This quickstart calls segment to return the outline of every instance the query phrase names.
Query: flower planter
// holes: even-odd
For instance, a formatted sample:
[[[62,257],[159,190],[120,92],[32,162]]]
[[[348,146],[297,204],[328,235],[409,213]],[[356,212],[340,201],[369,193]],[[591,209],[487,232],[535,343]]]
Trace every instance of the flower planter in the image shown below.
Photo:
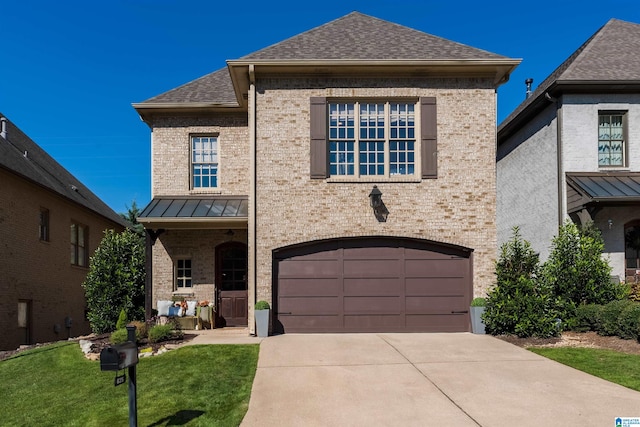
[[[255,310],[256,331],[257,337],[267,337],[269,330],[269,309],[263,309],[261,310]]]
[[[470,309],[471,318],[472,332],[475,334],[485,334],[485,326],[484,322],[481,317],[485,310],[485,307],[476,306],[472,306]]]

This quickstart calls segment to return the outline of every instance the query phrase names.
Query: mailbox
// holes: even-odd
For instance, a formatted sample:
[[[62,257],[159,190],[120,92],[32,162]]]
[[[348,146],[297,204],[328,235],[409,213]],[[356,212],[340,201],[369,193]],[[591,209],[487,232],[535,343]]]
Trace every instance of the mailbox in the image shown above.
[[[100,354],[100,367],[102,371],[116,371],[131,367],[138,363],[138,346],[133,342],[127,342],[122,344],[109,347],[103,349]]]

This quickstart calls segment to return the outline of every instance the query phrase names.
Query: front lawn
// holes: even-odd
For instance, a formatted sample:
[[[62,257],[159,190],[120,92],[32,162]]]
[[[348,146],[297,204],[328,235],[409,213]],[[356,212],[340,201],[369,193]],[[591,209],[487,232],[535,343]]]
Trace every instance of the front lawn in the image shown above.
[[[638,391],[640,391],[640,355],[627,354],[605,349],[582,348],[568,347],[558,347],[556,348],[529,348],[530,351],[587,373]]]
[[[147,426],[185,425],[198,426],[238,426],[247,410],[258,358],[259,345],[207,345],[203,346],[186,346],[155,357],[141,359],[137,367],[137,388],[138,424]],[[76,342],[64,342],[23,352],[13,358],[0,362],[0,382],[3,386],[3,397],[0,401],[1,425],[80,426],[128,425],[128,384],[114,386],[115,372],[102,372],[97,361],[87,361]]]

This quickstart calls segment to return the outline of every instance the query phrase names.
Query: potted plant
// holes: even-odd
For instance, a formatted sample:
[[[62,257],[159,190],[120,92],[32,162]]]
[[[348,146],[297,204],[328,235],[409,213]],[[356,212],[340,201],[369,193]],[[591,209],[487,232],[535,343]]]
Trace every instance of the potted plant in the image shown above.
[[[472,332],[475,334],[485,334],[485,325],[482,316],[485,311],[486,302],[485,298],[477,297],[472,300],[470,310],[471,316]]]
[[[255,310],[256,332],[258,337],[267,337],[269,329],[269,312],[270,306],[267,301],[262,300],[255,303]]]

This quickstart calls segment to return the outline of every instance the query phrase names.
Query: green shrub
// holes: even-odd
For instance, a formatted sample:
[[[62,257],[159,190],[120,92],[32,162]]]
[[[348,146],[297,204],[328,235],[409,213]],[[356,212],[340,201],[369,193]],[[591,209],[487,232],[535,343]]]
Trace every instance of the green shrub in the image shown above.
[[[606,260],[602,258],[604,244],[599,230],[591,223],[580,228],[568,220],[559,230],[558,235],[552,240],[552,250],[548,259],[542,267],[542,277],[552,291],[559,303],[558,308],[563,319],[571,319],[576,317],[576,310],[578,306],[585,304],[604,304],[625,297],[625,286],[618,283],[613,283],[610,276],[611,268]]]
[[[485,307],[486,305],[486,299],[481,297],[477,297],[473,299],[471,303],[471,307]]]
[[[99,334],[115,330],[120,310],[124,308],[128,320],[143,320],[145,296],[144,290],[145,280],[145,238],[129,230],[119,233],[108,229],[90,261],[90,269],[83,284],[88,308],[87,317],[94,333]]]
[[[182,337],[182,331],[174,331],[171,324],[166,324],[164,325],[156,325],[151,327],[148,332],[148,338],[149,342],[154,343],[160,342],[172,339],[178,337]]]
[[[617,335],[624,339],[638,339],[640,328],[640,303],[632,302],[621,311],[618,320],[618,328]]]
[[[128,331],[125,329],[118,329],[111,333],[110,338],[110,342],[115,345],[124,343],[128,341]]]
[[[585,304],[577,307],[575,320],[573,329],[579,332],[596,331],[600,330],[601,326],[601,313],[603,309],[603,306],[599,304]]]
[[[121,329],[126,327],[128,322],[126,312],[123,308],[120,312],[118,319],[116,323],[116,329]]]
[[[619,323],[619,319],[621,314],[632,302],[628,300],[617,300],[609,303],[604,306],[601,313],[601,326],[598,331],[599,335],[610,336],[615,336],[620,332]]]
[[[496,264],[497,283],[489,292],[486,301],[486,309],[483,317],[487,332],[494,335],[503,334],[514,334],[520,337],[548,337],[558,335],[556,303],[553,299],[549,288],[537,280],[538,264],[538,256],[531,247],[530,243],[521,238],[519,229],[515,226],[511,240],[501,246],[500,257]]]
[[[261,301],[256,302],[255,306],[255,310],[262,310],[269,309],[270,307],[269,303],[266,301],[261,300]]]

